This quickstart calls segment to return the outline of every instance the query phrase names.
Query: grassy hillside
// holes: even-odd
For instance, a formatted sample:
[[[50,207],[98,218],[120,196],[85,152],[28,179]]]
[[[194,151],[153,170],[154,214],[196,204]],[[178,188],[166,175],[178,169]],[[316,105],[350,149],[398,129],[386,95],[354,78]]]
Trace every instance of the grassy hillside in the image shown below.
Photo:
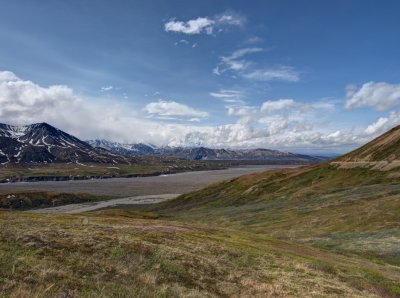
[[[370,264],[380,264],[400,271],[400,205],[400,167],[397,163],[399,128],[395,128],[388,133],[344,157],[329,163],[293,169],[284,169],[252,174],[212,185],[202,190],[186,194],[148,209],[159,214],[162,218],[222,226],[288,241],[293,245],[308,245],[320,249],[324,249],[339,255],[362,260]],[[359,160],[375,162],[367,165],[357,163]],[[390,293],[394,296],[400,296],[399,288]]]
[[[335,254],[328,251],[272,238],[264,235],[223,228],[214,228],[207,225],[189,224],[151,219],[155,215],[147,213],[115,211],[107,211],[77,215],[43,215],[3,211],[0,216],[0,295],[7,297],[171,297],[289,297],[366,297],[393,296],[400,292],[400,272],[397,267],[367,262],[361,258]]]
[[[400,125],[385,133],[379,137],[370,142],[363,146],[339,158],[340,161],[380,161],[384,160],[388,161],[399,160],[400,158]]]
[[[210,223],[260,233],[279,238],[326,248],[348,254],[356,254],[376,262],[384,262],[400,266],[400,212],[400,188],[396,169],[384,172],[360,168],[339,169],[328,164],[289,170],[278,170],[244,176],[217,184],[196,192],[187,194],[151,208],[165,217],[192,222]]]

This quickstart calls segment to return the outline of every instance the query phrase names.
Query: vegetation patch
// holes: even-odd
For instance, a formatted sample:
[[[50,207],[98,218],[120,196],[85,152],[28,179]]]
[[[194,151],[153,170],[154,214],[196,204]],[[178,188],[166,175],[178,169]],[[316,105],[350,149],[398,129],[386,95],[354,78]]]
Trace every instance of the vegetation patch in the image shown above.
[[[51,207],[64,205],[68,204],[90,202],[106,199],[108,197],[99,197],[87,194],[73,193],[60,193],[41,191],[31,191],[27,192],[0,193],[0,208],[6,209],[21,210],[26,210],[31,209]]]

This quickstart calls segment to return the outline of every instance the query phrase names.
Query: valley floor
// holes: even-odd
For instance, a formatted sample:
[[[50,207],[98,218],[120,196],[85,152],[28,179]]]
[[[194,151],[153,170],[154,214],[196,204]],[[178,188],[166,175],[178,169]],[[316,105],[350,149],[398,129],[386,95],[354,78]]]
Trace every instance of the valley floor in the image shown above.
[[[124,197],[150,195],[159,195],[167,193],[184,193],[200,189],[210,184],[227,179],[231,179],[243,175],[270,169],[293,167],[286,165],[249,165],[220,170],[200,171],[188,171],[183,173],[146,177],[124,178],[101,179],[83,180],[57,181],[30,182],[16,183],[6,183],[0,184],[0,193],[8,193],[22,191],[48,191],[62,193],[83,193],[98,196],[106,196],[119,198]]]

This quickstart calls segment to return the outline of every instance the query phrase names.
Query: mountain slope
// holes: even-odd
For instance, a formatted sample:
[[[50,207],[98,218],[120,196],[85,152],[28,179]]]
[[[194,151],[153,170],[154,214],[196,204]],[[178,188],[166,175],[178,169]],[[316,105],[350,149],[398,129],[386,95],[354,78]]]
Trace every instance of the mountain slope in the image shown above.
[[[40,123],[24,126],[13,126],[5,124],[0,124],[0,164],[45,163],[61,162],[64,163],[116,163],[121,162],[126,163],[125,159],[120,156],[111,153],[103,149],[94,148],[88,144],[46,123]]]
[[[341,168],[330,162],[301,168],[276,170],[252,174],[215,184],[201,190],[183,195],[178,198],[148,209],[167,218],[184,221],[209,223],[264,234],[293,242],[307,244],[345,254],[361,256],[370,262],[379,262],[390,264],[400,272],[400,203],[400,166],[393,167],[384,171],[367,167]],[[392,146],[396,147],[399,140],[398,129],[383,135],[385,140],[391,139]],[[390,159],[395,149],[388,145],[382,152],[388,152],[381,155],[382,160]],[[370,146],[375,146],[382,137],[363,147],[363,152],[371,152]],[[389,297],[399,295],[400,289],[394,289]]]
[[[395,160],[400,160],[400,125],[393,128],[387,132],[375,139],[361,147],[337,159],[338,161],[351,162],[360,162],[387,161],[391,162]]]

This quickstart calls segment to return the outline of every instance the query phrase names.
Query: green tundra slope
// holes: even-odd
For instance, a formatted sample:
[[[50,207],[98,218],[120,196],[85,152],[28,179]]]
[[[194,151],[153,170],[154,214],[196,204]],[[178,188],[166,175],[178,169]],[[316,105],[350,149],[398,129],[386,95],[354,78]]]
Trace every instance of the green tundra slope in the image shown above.
[[[48,215],[6,211],[0,212],[0,297],[361,297],[393,297],[399,293],[400,271],[398,267],[371,262],[360,257],[342,255],[321,249],[244,231],[206,225],[174,222],[154,219],[155,214],[113,210],[77,215]]]
[[[186,194],[152,208],[152,210],[167,218],[192,222],[211,223],[215,225],[250,231],[295,243],[305,244],[350,256],[356,256],[377,264],[384,264],[400,269],[400,166],[397,162],[397,154],[400,142],[400,129],[397,127],[361,148],[331,162],[307,167],[269,171],[245,176],[215,184],[196,192]]]

